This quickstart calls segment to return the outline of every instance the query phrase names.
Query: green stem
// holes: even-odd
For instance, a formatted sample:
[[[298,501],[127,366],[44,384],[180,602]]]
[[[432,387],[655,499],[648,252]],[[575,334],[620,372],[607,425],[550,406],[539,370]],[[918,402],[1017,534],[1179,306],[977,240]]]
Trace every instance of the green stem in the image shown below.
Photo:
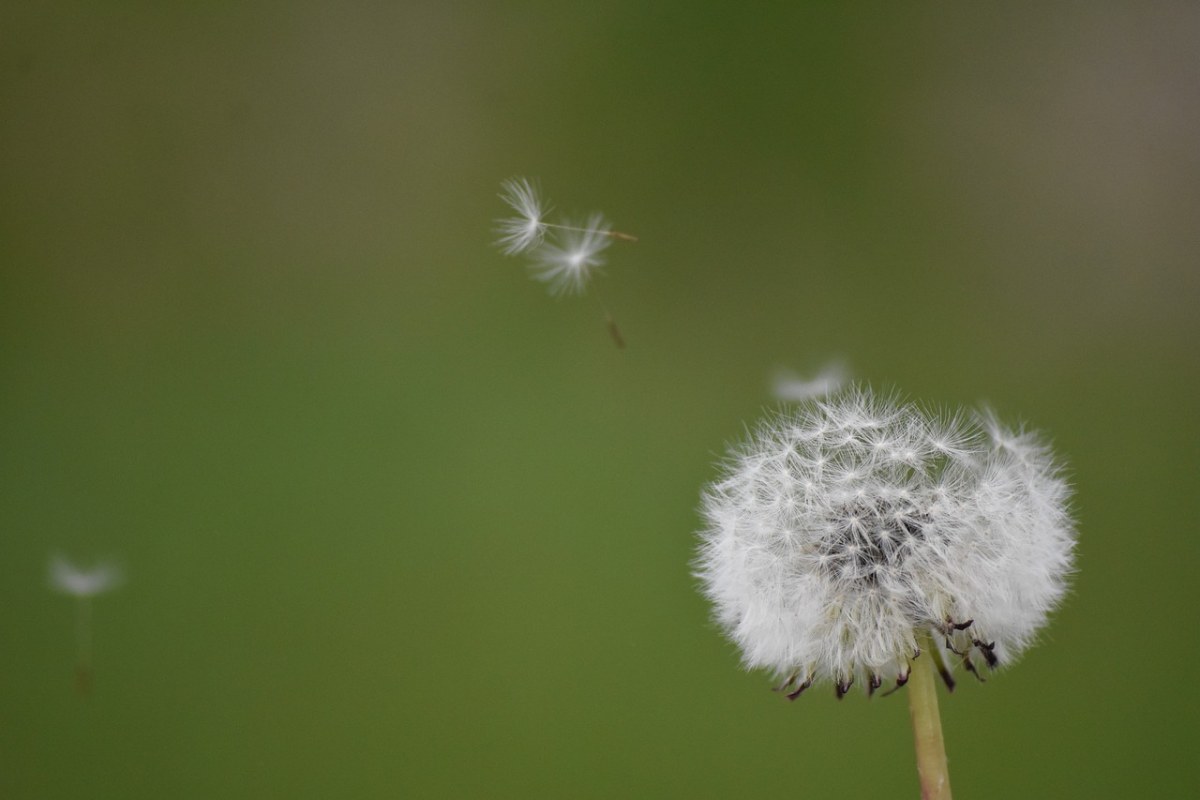
[[[937,699],[933,650],[936,645],[925,636],[920,645],[926,657],[917,657],[910,667],[911,674],[908,683],[910,710],[921,789],[922,800],[951,800],[951,792]]]

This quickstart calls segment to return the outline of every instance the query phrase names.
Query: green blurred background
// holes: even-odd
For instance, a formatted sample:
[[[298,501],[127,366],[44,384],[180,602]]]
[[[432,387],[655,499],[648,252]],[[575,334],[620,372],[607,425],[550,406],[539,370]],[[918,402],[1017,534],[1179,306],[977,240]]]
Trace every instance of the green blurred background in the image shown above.
[[[1200,11],[1195,4],[919,4],[728,6],[689,3],[333,4],[6,4],[0,17],[0,789],[3,797],[916,797],[905,698],[834,698],[830,689],[787,704],[719,636],[689,574],[699,491],[726,445],[770,404],[769,375],[780,366],[811,372],[831,357],[846,359],[858,377],[937,405],[989,404],[1048,433],[1072,467],[1081,535],[1076,589],[1035,648],[1013,669],[942,699],[952,778],[962,798],[1188,796],[1197,792],[1197,496],[1200,202]],[[599,288],[630,344],[617,351],[591,298],[554,300],[490,245],[501,179],[536,176],[562,211],[603,210],[641,243],[614,246]],[[119,556],[129,581],[95,603],[95,687],[89,698],[74,691],[74,603],[46,588],[46,559],[56,549],[80,559]]]

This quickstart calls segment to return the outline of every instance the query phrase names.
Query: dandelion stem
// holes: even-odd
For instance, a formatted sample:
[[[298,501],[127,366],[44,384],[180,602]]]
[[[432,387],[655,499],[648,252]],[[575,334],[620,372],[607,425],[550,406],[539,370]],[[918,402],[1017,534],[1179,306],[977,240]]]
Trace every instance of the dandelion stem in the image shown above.
[[[910,708],[922,800],[951,800],[951,791],[939,712],[934,673],[935,669],[933,654],[936,646],[927,636],[919,643],[926,657],[918,657],[910,669],[911,675],[908,685]]]

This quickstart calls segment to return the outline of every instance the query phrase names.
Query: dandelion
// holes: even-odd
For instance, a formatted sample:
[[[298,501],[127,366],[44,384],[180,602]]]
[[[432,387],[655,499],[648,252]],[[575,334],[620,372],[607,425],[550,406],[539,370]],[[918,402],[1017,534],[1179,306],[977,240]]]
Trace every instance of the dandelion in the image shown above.
[[[611,229],[601,215],[592,215],[598,220],[595,225],[591,218],[586,226],[578,226],[566,223],[550,223],[545,220],[551,206],[539,196],[537,185],[523,176],[502,181],[499,197],[516,212],[517,216],[496,220],[496,233],[501,234],[495,244],[507,255],[515,255],[533,250],[542,244],[548,229],[585,233],[590,236],[599,236],[631,242],[637,242],[636,236]]]
[[[535,183],[523,177],[503,181],[500,198],[516,212],[516,216],[497,220],[495,229],[499,236],[495,243],[506,256],[529,253],[531,257],[530,271],[533,278],[546,284],[552,295],[583,294],[588,287],[591,277],[605,262],[599,254],[615,240],[638,241],[635,236],[613,230],[602,214],[592,213],[582,225],[569,222],[550,223],[545,220],[550,207],[541,197]],[[624,347],[624,341],[607,307],[597,297],[613,339],[619,347]]]
[[[849,378],[849,370],[839,361],[827,365],[816,375],[811,378],[805,378],[789,371],[778,371],[773,382],[773,393],[778,400],[793,402],[800,402],[832,394],[841,388]]]
[[[565,229],[562,245],[546,243],[534,253],[534,262],[530,267],[533,278],[548,284],[551,293],[555,295],[584,293],[592,271],[603,265],[604,261],[600,254],[611,244],[611,239],[605,233],[606,222],[601,214],[595,213],[588,218],[585,226]]]
[[[53,589],[76,597],[78,606],[76,632],[78,655],[76,670],[76,684],[79,691],[84,694],[90,693],[92,672],[91,663],[92,640],[91,629],[91,598],[116,588],[123,580],[123,573],[120,567],[112,562],[101,562],[88,569],[77,567],[60,555],[56,555],[51,558],[49,566],[49,583]]]
[[[507,255],[515,255],[533,249],[542,243],[547,227],[544,218],[548,208],[539,197],[537,189],[527,178],[512,178],[502,182],[501,199],[515,210],[518,216],[497,220],[496,232],[501,235],[495,244]]]
[[[950,690],[955,686],[951,667],[956,663],[982,680],[980,668],[1010,663],[1028,647],[1062,597],[1072,565],[1075,531],[1067,506],[1070,492],[1049,449],[1033,434],[1009,430],[988,414],[940,418],[861,388],[819,397],[767,419],[727,460],[721,477],[705,490],[702,507],[705,524],[695,568],[720,625],[741,650],[746,666],[774,670],[790,700],[820,681],[832,684],[839,699],[857,682],[870,696],[888,680],[897,689],[908,683],[922,785],[929,797],[950,797],[932,674],[935,667]]]

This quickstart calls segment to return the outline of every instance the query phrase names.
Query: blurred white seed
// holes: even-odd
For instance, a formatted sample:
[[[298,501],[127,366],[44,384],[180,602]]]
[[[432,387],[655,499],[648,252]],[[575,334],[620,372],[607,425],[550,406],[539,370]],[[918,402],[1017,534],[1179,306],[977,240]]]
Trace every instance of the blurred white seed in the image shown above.
[[[831,362],[810,378],[803,377],[792,371],[780,370],[776,372],[773,382],[773,394],[780,401],[800,402],[834,393],[844,386],[850,376],[848,368],[842,362]]]
[[[49,568],[49,580],[51,587],[60,592],[83,598],[91,597],[108,591],[117,587],[123,581],[123,572],[119,565],[111,561],[99,562],[88,569],[74,565],[61,555],[56,555],[51,558]]]
[[[118,564],[112,561],[98,562],[90,568],[79,567],[60,555],[53,555],[49,564],[49,585],[55,590],[75,597],[77,601],[77,617],[76,632],[77,644],[76,687],[81,694],[90,694],[92,682],[92,654],[91,601],[93,597],[117,588],[124,581],[124,572]]]

